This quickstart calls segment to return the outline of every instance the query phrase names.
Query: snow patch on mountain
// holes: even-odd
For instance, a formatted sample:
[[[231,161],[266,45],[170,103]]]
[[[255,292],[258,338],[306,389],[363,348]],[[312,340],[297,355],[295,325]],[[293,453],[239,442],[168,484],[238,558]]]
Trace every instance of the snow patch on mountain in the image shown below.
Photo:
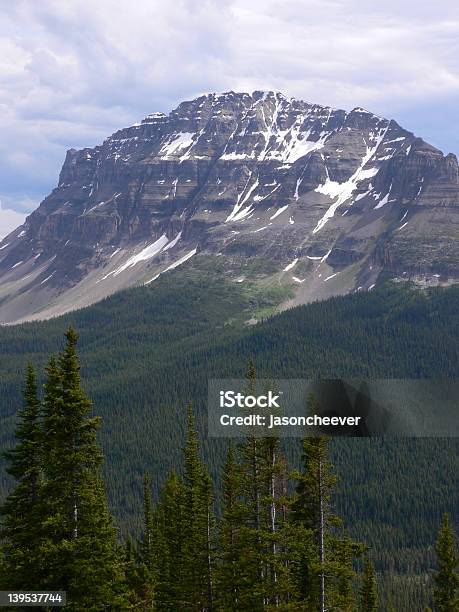
[[[328,196],[335,201],[329,208],[317,224],[313,231],[314,234],[321,230],[324,226],[334,215],[339,206],[351,198],[352,194],[357,187],[358,183],[363,181],[376,175],[380,168],[375,167],[364,169],[367,164],[375,154],[387,131],[388,124],[384,128],[380,129],[378,135],[370,134],[370,138],[375,141],[372,147],[367,144],[367,152],[363,157],[360,166],[348,180],[342,183],[331,180],[329,176],[324,184],[318,186],[314,191]]]
[[[182,132],[184,133],[175,134],[163,145],[158,153],[158,156],[164,159],[168,159],[175,156],[184,149],[190,149],[194,142],[195,133],[187,132]]]
[[[150,259],[159,253],[166,245],[169,241],[166,235],[162,235],[158,240],[144,248],[138,253],[132,256],[122,265],[113,271],[110,272],[101,279],[104,280],[112,275],[117,276],[127,269],[135,265],[140,262]]]
[[[290,270],[297,264],[298,260],[298,258],[295,259],[282,270],[285,272],[286,272]]]

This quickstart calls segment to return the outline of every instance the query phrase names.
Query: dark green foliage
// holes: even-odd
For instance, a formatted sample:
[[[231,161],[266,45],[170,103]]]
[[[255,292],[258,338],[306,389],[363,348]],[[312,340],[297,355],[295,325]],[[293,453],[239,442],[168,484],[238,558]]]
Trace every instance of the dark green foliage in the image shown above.
[[[247,579],[245,573],[246,569],[243,556],[244,544],[242,528],[242,519],[244,515],[244,507],[240,500],[241,475],[239,466],[236,462],[233,444],[230,442],[223,471],[222,482],[222,513],[220,522],[219,535],[221,549],[216,574],[216,579],[218,598],[218,605],[229,612],[238,610],[241,597],[241,587],[243,588]]]
[[[156,552],[155,553],[153,509],[152,504],[151,479],[149,475],[145,473],[144,480],[144,496],[143,500],[144,504],[144,517],[143,534],[140,549],[140,558],[151,573],[154,567]]]
[[[0,511],[3,519],[0,530],[0,541],[4,539],[2,571],[0,577],[0,584],[3,588],[18,589],[34,588],[35,580],[42,574],[37,554],[36,546],[39,533],[39,503],[41,498],[42,478],[42,434],[40,426],[40,404],[37,391],[36,375],[33,365],[28,364],[24,394],[24,405],[19,414],[18,424],[15,432],[17,443],[13,449],[4,453],[8,466],[8,473],[16,480],[17,484],[6,500]]]
[[[77,334],[70,328],[66,334],[66,346],[58,361],[51,359],[48,367],[42,410],[38,400],[33,370],[29,367],[25,396],[25,406],[17,432],[18,444],[8,455],[11,473],[20,483],[6,503],[3,527],[7,588],[65,590],[68,598],[67,610],[86,610],[125,609],[123,590],[123,565],[115,531],[108,511],[100,471],[102,456],[95,438],[99,420],[89,416],[91,404],[80,385],[79,364],[76,352]],[[15,550],[14,555],[8,555],[9,550]],[[24,563],[20,557],[29,559]]]
[[[151,480],[148,474],[145,473],[143,487],[143,505],[144,515],[142,536],[138,546],[138,552],[136,556],[130,555],[136,560],[136,565],[131,574],[131,583],[136,595],[136,607],[140,610],[147,610],[151,609],[155,602],[155,587],[157,580],[157,575],[156,568],[158,551],[157,548],[157,532],[154,521],[153,508],[151,489]]]
[[[183,540],[182,575],[183,609],[191,610],[212,609],[213,605],[213,542],[215,525],[212,513],[213,499],[213,492],[210,478],[200,456],[197,435],[191,406],[188,407],[188,417],[187,440],[184,450],[184,477]]]
[[[365,559],[360,591],[360,612],[377,612],[378,608],[378,598],[376,578],[373,565],[369,559]]]
[[[184,610],[206,612],[214,610],[296,610],[356,612],[354,593],[354,560],[362,554],[364,546],[345,535],[331,505],[337,479],[328,456],[329,438],[308,438],[303,441],[302,469],[293,473],[297,485],[292,498],[288,494],[288,472],[280,441],[275,437],[260,439],[250,435],[238,445],[237,455],[230,444],[222,479],[222,515],[218,529],[213,514],[213,485],[201,456],[193,412],[189,406],[186,442],[183,452],[183,479],[172,473],[164,485],[158,503],[153,507],[150,477],[144,476],[144,529],[137,549],[128,538],[122,553],[107,508],[102,480],[99,473],[102,457],[96,441],[98,420],[89,416],[91,403],[81,388],[76,348],[77,334],[69,328],[65,349],[58,359],[50,359],[41,412],[33,368],[28,368],[24,406],[17,429],[18,445],[8,456],[11,474],[20,482],[5,504],[7,519],[15,514],[21,518],[11,527],[6,520],[0,568],[6,581],[11,575],[10,566],[24,573],[24,566],[15,563],[10,548],[16,533],[22,535],[30,525],[18,511],[22,499],[13,497],[22,486],[32,505],[36,527],[30,527],[30,542],[23,537],[16,544],[16,553],[35,555],[37,582],[32,588],[67,590],[69,610]],[[455,537],[445,514],[436,545],[439,568],[435,576],[435,600],[438,612],[453,612],[457,609],[458,561]],[[359,608],[360,612],[376,612],[379,604],[374,566],[366,558],[361,582]],[[256,387],[255,367],[250,361],[247,376],[248,393]],[[317,409],[313,396],[309,401],[310,413]]]
[[[193,399],[198,431],[204,431],[208,377],[242,377],[248,357],[254,357],[260,378],[321,376],[326,377],[457,377],[458,349],[458,288],[425,291],[389,285],[366,294],[351,295],[291,310],[254,327],[241,325],[247,304],[239,286],[208,274],[191,280],[178,270],[151,287],[120,293],[90,308],[52,321],[0,328],[0,448],[11,446],[24,363],[31,359],[42,369],[64,330],[71,322],[80,330],[84,384],[105,424],[99,437],[107,460],[103,468],[110,502],[123,534],[130,533],[138,539],[142,523],[142,477],[146,470],[155,475],[153,487],[156,496],[167,474],[180,462],[180,450],[184,443],[183,406]],[[444,511],[454,512],[459,502],[455,485],[457,472],[455,440],[416,439],[332,440],[329,453],[341,480],[334,494],[335,508],[349,527],[351,537],[369,543],[378,573],[391,574],[384,582],[397,610],[404,610],[394,595],[424,598],[426,571],[435,564],[431,536]],[[201,436],[201,447],[217,486],[227,447],[220,441]],[[284,449],[291,464],[299,466],[300,448],[295,441]],[[0,497],[4,499],[12,484],[0,469]]]
[[[157,538],[157,573],[156,602],[158,609],[170,612],[180,609],[183,604],[181,588],[183,577],[184,531],[184,505],[185,493],[183,484],[173,470],[163,486],[155,512],[155,519]]]
[[[40,516],[41,522],[40,563],[45,579],[41,587],[66,589],[70,603],[69,609],[80,609],[85,606],[89,609],[103,605],[108,608],[119,602],[118,598],[122,577],[121,565],[115,531],[106,504],[104,487],[100,474],[102,458],[96,439],[96,434],[101,419],[88,416],[92,405],[80,386],[79,362],[76,353],[77,334],[70,328],[66,333],[66,346],[57,363],[52,361],[48,369],[48,379],[45,391],[43,422],[44,454],[44,484],[42,490]]]
[[[434,597],[436,608],[439,612],[457,612],[459,609],[459,576],[458,572],[459,558],[455,534],[450,524],[448,515],[446,513],[443,517],[436,544],[436,549],[438,569],[434,576],[435,587],[434,592]]]
[[[334,513],[331,506],[332,496],[337,480],[328,457],[329,439],[325,437],[305,438],[303,443],[302,470],[294,473],[296,483],[296,491],[291,504],[291,520],[297,528],[299,536],[294,532],[295,559],[292,565],[299,596],[306,609],[316,609],[322,611],[335,608],[345,611],[351,611],[355,609],[352,584],[354,579],[353,562],[362,552],[363,546],[342,533],[340,520]],[[309,400],[309,407],[312,412],[315,408],[315,400],[312,396]]]

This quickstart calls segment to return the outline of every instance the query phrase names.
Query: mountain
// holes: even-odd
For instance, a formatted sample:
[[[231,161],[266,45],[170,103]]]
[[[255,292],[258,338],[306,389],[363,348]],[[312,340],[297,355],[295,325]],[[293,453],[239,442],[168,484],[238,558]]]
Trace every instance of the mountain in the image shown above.
[[[288,306],[348,292],[370,289],[383,278],[409,279],[427,285],[457,282],[459,185],[458,161],[453,154],[445,155],[395,123],[359,108],[347,112],[284,97],[281,93],[256,91],[252,94],[240,93],[209,94],[182,103],[168,115],[153,113],[140,123],[118,131],[94,149],[68,150],[57,186],[24,223],[0,243],[0,323],[49,318],[88,305],[129,286],[154,282],[159,276],[189,260],[193,268],[212,266],[219,257],[224,275],[258,293],[275,288],[279,292],[277,306]]]

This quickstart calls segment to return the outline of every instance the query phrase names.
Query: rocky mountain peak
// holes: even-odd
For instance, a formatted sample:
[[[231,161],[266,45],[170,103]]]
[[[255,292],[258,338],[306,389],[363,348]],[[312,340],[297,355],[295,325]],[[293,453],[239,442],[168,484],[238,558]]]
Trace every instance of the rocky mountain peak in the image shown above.
[[[189,260],[191,266],[215,256],[224,258],[229,277],[241,282],[274,282],[295,292],[294,304],[349,291],[369,289],[386,276],[429,284],[455,282],[457,257],[454,225],[459,203],[458,166],[456,156],[442,153],[393,122],[358,107],[349,112],[298,100],[273,91],[246,93],[229,92],[206,94],[180,104],[167,115],[156,111],[132,126],[118,130],[97,147],[68,151],[56,187],[24,223],[0,244],[0,322],[47,317],[94,302],[124,287],[145,283]],[[240,267],[247,258],[259,259],[266,272],[259,278],[240,277]]]

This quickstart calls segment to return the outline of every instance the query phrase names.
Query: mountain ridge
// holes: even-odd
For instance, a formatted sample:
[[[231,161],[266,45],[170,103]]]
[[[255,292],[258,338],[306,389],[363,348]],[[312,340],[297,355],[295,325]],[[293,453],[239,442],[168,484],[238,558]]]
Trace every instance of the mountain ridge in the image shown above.
[[[456,156],[444,154],[397,124],[358,107],[349,112],[285,97],[279,92],[207,94],[180,104],[170,114],[152,113],[136,124],[117,131],[96,147],[68,150],[56,187],[24,223],[0,243],[0,324],[47,318],[93,303],[128,286],[154,282],[159,275],[185,263],[197,266],[195,254],[209,254],[224,258],[226,272],[235,282],[285,286],[295,294],[283,306],[302,303],[343,293],[370,289],[383,278],[409,279],[427,285],[457,282],[457,212],[459,205],[459,172]],[[241,262],[250,257],[269,268],[251,276],[240,275]]]

